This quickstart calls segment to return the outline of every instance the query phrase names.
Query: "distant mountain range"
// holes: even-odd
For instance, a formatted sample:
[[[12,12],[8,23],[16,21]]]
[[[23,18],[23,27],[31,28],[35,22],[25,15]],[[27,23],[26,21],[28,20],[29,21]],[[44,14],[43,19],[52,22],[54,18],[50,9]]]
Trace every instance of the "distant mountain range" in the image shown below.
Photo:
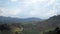
[[[50,19],[44,20],[42,22],[42,19],[34,17],[28,18],[18,18],[6,17],[0,16],[0,23],[21,23],[19,22],[23,23],[27,23],[25,22],[29,23],[34,22],[33,24],[36,24],[36,29],[40,31],[49,29],[54,28],[58,26],[60,27],[60,15],[55,16],[48,18]]]
[[[19,22],[30,22],[41,21],[42,19],[34,17],[28,18],[16,18],[8,17],[0,16],[0,22],[9,23],[16,22],[14,23]]]

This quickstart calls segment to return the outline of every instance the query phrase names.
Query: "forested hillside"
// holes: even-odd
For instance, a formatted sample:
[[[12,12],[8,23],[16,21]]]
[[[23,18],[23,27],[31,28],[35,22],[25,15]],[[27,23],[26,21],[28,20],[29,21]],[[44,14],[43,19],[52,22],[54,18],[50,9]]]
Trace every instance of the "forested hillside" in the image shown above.
[[[59,26],[60,28],[60,15],[56,15],[58,16],[54,16],[46,20],[34,22],[34,23],[29,22],[27,23],[21,23],[23,22],[15,23],[14,22],[10,23],[12,22],[4,23],[4,21],[2,25],[1,23],[3,22],[0,22],[0,33],[3,34],[9,34],[7,33],[12,34],[46,34],[47,32],[47,34],[51,32],[50,30],[52,30],[55,34],[55,32],[58,33],[54,30],[57,30],[54,28],[58,27],[60,30]],[[0,20],[2,20],[1,18]],[[31,18],[30,17],[30,19],[31,19]],[[35,19],[35,18],[34,17],[34,19]],[[40,20],[40,19],[39,18],[39,20]]]
[[[40,22],[37,23],[37,26],[38,30],[44,30],[57,27],[58,25],[60,28],[60,15],[56,15],[58,16],[54,16],[44,21]]]

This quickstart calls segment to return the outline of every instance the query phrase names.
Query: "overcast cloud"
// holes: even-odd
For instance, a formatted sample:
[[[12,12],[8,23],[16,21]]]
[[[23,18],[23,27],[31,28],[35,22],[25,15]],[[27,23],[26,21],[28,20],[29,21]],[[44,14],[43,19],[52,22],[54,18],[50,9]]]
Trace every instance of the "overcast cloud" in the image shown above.
[[[31,17],[36,17],[44,19],[46,19],[52,16],[60,14],[60,0],[0,0],[0,16],[5,16],[9,17],[7,16],[14,17],[24,18]]]

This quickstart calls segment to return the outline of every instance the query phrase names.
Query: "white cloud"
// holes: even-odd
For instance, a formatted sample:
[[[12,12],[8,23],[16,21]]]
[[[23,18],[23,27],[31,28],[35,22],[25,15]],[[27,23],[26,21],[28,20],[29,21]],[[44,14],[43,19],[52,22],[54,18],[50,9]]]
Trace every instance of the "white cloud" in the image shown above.
[[[36,11],[32,11],[28,14],[29,18],[30,16],[35,17],[39,17],[43,19],[44,18],[45,19],[55,15],[57,15],[57,11],[53,10],[45,11],[46,12],[42,11],[44,12],[38,11],[34,10]]]
[[[53,10],[51,10],[47,12],[46,15],[47,16],[52,16],[57,15],[57,11]]]
[[[19,16],[26,17],[38,17],[45,18],[50,17],[57,14],[56,11],[57,11],[55,7],[56,7],[55,4],[56,1],[54,0],[20,0],[22,1],[18,0],[9,0],[12,2],[9,2],[9,5],[7,4],[6,3],[7,9],[5,8],[2,9],[1,7],[1,11],[2,11],[4,12],[0,14],[1,15],[10,16],[15,17],[19,17],[17,16],[21,17]],[[10,10],[9,8],[10,6]],[[13,10],[12,8],[13,6]],[[15,4],[15,2],[16,2],[16,3]],[[16,7],[17,7],[17,8],[16,9]],[[59,8],[60,8],[60,7],[59,6]],[[49,10],[49,11],[48,12],[48,10]]]
[[[44,4],[42,3],[46,2],[50,0],[23,0],[23,2],[26,6],[30,6],[35,4],[35,5],[39,3],[40,4]]]
[[[34,16],[38,15],[38,12],[36,11],[31,11],[29,14],[29,16]]]
[[[1,14],[0,12],[0,16],[15,16],[19,13],[21,13],[21,10],[19,9],[12,9],[0,8],[0,9],[2,12]]]
[[[17,2],[19,0],[10,0],[13,2]]]
[[[51,0],[48,2],[48,6],[50,3],[50,5],[54,3],[55,1],[56,0]]]

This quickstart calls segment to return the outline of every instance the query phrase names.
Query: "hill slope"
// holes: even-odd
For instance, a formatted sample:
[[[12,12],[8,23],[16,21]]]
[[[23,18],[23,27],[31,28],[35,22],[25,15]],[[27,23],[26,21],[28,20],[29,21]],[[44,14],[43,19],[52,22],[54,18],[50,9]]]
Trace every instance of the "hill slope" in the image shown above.
[[[54,16],[44,21],[40,22],[37,23],[37,29],[40,30],[44,30],[57,27],[58,25],[60,28],[60,15],[56,15],[58,16]]]

